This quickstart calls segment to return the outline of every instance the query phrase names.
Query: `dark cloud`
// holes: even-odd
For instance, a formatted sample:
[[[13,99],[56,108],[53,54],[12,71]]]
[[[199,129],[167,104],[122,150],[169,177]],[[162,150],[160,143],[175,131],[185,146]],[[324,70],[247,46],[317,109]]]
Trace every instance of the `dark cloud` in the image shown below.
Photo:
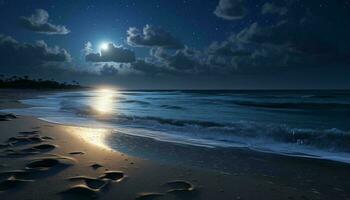
[[[350,19],[349,15],[345,8],[340,4],[336,2],[329,2],[326,7],[320,7],[318,1],[309,1],[302,7],[295,1],[278,1],[279,4],[273,3],[275,11],[268,10],[266,5],[270,6],[270,10],[272,4],[265,4],[265,13],[276,13],[278,16],[275,21],[267,24],[256,22],[249,25],[238,32],[231,35],[227,40],[220,42],[214,42],[209,46],[207,51],[209,55],[208,64],[215,66],[226,66],[227,69],[234,69],[231,73],[255,73],[264,74],[286,70],[303,72],[308,68],[328,68],[329,72],[337,68],[343,68],[349,65],[350,45],[350,21],[345,19]]]
[[[220,43],[218,42],[214,42],[211,44],[209,46],[207,50],[207,51],[209,55],[224,56],[229,56],[233,57],[238,56],[247,56],[251,54],[251,51],[245,49],[234,42],[230,39],[227,40]]]
[[[264,4],[262,8],[262,14],[272,14],[285,15],[288,11],[289,10],[285,7],[279,6],[273,3],[268,2]]]
[[[220,0],[214,12],[215,15],[221,18],[228,20],[233,20],[242,19],[246,14],[246,10],[244,2],[244,0]]]
[[[34,44],[21,43],[12,38],[12,37],[0,35],[0,63],[2,67],[10,68],[13,67],[25,67],[29,68],[43,65],[54,62],[57,63],[67,62],[71,60],[71,56],[66,50],[56,46],[54,47],[48,47],[44,41],[39,41]]]
[[[152,56],[157,60],[155,60],[157,64],[162,66],[170,72],[183,73],[196,73],[197,69],[200,65],[198,57],[195,54],[200,52],[196,52],[191,50],[186,47],[186,48],[179,50],[178,50],[173,53],[167,51],[167,50],[160,48],[155,49],[151,50],[151,56]]]
[[[94,53],[87,51],[86,50],[87,53],[85,57],[86,61],[91,62],[112,62],[125,63],[129,63],[135,61],[135,55],[133,51],[126,49],[122,47],[115,46],[113,43],[109,43],[107,49],[102,49],[100,53]],[[86,44],[85,48],[85,50],[87,46],[90,46]]]
[[[143,59],[139,58],[134,62],[125,64],[120,67],[123,68],[124,74],[137,74],[151,76],[177,76],[183,74],[195,74],[199,73],[205,69],[200,69],[203,67],[199,57],[194,54],[198,54],[201,52],[192,50],[186,48],[179,50],[174,51],[168,50],[161,48],[156,48],[150,50],[150,56]]]
[[[92,78],[97,75],[86,71],[80,70],[71,65],[71,55],[64,49],[56,46],[54,47],[50,47],[43,41],[39,41],[33,44],[23,43],[17,41],[9,36],[0,35],[0,73],[4,75],[28,75],[32,78],[36,78],[53,79],[63,81],[81,80],[85,78]]]
[[[100,70],[100,74],[103,75],[110,76],[114,76],[119,74],[119,71],[117,67],[113,65],[105,64],[104,64]]]
[[[19,21],[21,26],[31,31],[32,31],[45,34],[68,34],[70,31],[65,26],[61,25],[55,25],[48,22],[49,16],[48,12],[45,10],[41,9],[37,9],[36,11],[35,9],[35,13],[28,17],[20,17]]]
[[[140,74],[151,76],[159,76],[167,74],[173,74],[172,70],[165,66],[160,63],[156,63],[148,60],[146,59],[138,59],[133,63],[129,64],[131,65],[129,66],[132,71],[130,72],[142,73]]]
[[[142,32],[138,29],[134,27],[130,27],[128,31],[127,32],[127,42],[130,46],[141,47],[157,47],[173,49],[180,49],[184,47],[182,43],[168,32],[160,28],[158,28],[148,25],[147,25],[143,28]]]

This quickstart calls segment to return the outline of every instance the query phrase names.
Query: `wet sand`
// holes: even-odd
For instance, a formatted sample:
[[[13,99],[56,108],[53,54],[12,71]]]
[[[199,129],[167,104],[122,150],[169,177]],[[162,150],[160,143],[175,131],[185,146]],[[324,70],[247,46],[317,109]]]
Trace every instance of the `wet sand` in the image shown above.
[[[350,199],[349,193],[350,187],[349,165],[333,162],[277,156],[242,150],[232,151],[226,154],[218,150],[202,149],[196,150],[188,146],[161,143],[148,139],[120,136],[120,145],[125,149],[141,152],[131,154],[110,149],[103,142],[109,139],[110,130],[67,126],[49,123],[32,117],[14,116],[7,113],[1,113],[0,120],[0,199],[151,199],[279,199]],[[184,162],[161,162],[153,159],[149,160],[142,153],[150,150],[159,152],[159,156],[168,157],[175,155],[179,156],[175,160],[183,158]],[[0,108],[22,106],[16,100],[16,95],[2,95]],[[221,170],[221,166],[216,169],[211,166],[216,164],[210,162],[210,156],[222,159],[224,163],[217,163],[217,165],[232,165],[231,170]],[[201,165],[192,165],[191,158],[203,156]],[[179,153],[179,149],[183,149],[184,154]],[[192,151],[192,155],[187,154]]]

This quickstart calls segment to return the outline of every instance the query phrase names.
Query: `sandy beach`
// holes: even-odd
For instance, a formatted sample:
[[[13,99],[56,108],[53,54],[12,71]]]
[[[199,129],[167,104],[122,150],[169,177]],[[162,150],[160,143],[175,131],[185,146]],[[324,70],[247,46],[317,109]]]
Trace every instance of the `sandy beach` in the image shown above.
[[[134,153],[130,154],[110,149],[104,143],[111,131],[107,129],[70,126],[50,123],[32,117],[11,115],[10,113],[1,113],[0,130],[0,199],[122,199],[245,199],[249,200],[260,199],[350,199],[350,186],[349,165],[331,161],[297,158],[260,153],[244,150],[231,151],[227,153],[225,149],[219,150],[197,149],[184,145],[169,144],[148,139],[121,136],[120,142],[124,149],[128,149]],[[1,91],[1,109],[22,106],[17,100],[22,98],[39,94],[38,92],[22,92],[20,97],[17,91]],[[151,150],[159,153],[160,157],[170,157],[175,150],[183,159],[175,157],[173,162],[161,162],[143,155]],[[210,163],[210,156],[217,157],[226,152],[228,160],[221,163]],[[202,158],[198,165],[192,164],[192,157]],[[221,170],[223,166],[227,166],[228,170]],[[185,162],[176,162],[180,159]]]

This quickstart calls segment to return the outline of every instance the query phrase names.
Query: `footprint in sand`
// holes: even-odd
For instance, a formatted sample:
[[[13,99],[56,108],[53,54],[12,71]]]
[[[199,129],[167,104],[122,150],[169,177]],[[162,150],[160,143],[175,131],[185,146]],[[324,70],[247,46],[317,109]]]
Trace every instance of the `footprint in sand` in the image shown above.
[[[95,163],[89,166],[95,170],[97,170],[99,168],[103,167],[103,166],[97,163]]]
[[[0,172],[0,179],[7,179],[11,177],[14,177],[20,179],[28,179],[28,178],[30,174],[31,173],[25,170],[10,170],[12,171],[8,171]]]
[[[102,176],[101,174],[100,179],[106,179],[111,180],[115,182],[119,182],[123,180],[124,177],[125,179],[125,176],[123,172],[119,171],[109,171],[105,172]]]
[[[99,190],[106,187],[109,183],[109,180],[104,180],[96,178],[81,176],[76,176],[78,177],[73,177],[68,179],[68,180],[73,181],[78,181],[82,182],[87,186],[90,188],[94,189]]]
[[[63,195],[69,195],[76,198],[92,199],[97,198],[97,197],[101,190],[105,189],[111,182],[111,181],[118,182],[122,180],[125,176],[123,172],[117,171],[109,171],[104,173],[104,174],[97,178],[95,178],[83,176],[72,177],[67,180],[71,181],[76,182],[74,181],[81,182],[77,185],[74,185],[74,186],[66,190],[61,193]]]
[[[185,181],[179,180],[174,180],[176,181],[171,181],[166,183],[165,185],[171,188],[166,192],[186,191],[193,191],[194,189],[193,185],[190,183]]]
[[[64,196],[71,197],[74,199],[94,199],[98,197],[99,190],[95,189],[93,189],[85,185],[81,184],[80,185],[76,185],[60,193]]]
[[[35,160],[26,165],[26,169],[30,169],[43,171],[48,170],[52,168],[64,168],[70,166],[74,164],[74,160],[70,158],[66,157],[61,157],[55,156],[57,157],[47,157]]]
[[[161,199],[162,196],[163,198],[164,194],[160,193],[142,193],[138,195],[135,199],[136,200],[152,200]]]
[[[0,121],[9,121],[13,119],[16,119],[18,117],[16,115],[10,114],[3,114],[5,115],[0,115]]]
[[[56,145],[50,144],[41,144],[39,145],[38,145],[31,147],[31,149],[40,150],[51,150],[57,147]]]
[[[19,157],[33,155],[37,154],[39,152],[37,152],[33,150],[18,150],[10,149],[7,149],[1,153],[5,153],[5,157],[9,157],[9,156],[13,157],[14,156]]]
[[[45,152],[53,150],[55,147],[56,149],[56,145],[50,144],[38,144],[40,145],[33,146],[29,148],[21,149],[17,150],[13,149],[7,149],[7,150],[3,152],[5,152],[7,156],[23,156],[34,155],[36,154]]]
[[[178,196],[179,198],[184,199],[188,198],[192,198],[197,195],[197,192],[192,184],[186,181],[178,180],[174,180],[176,181],[171,181],[166,183],[165,186],[170,189],[167,190],[167,194],[172,195]]]
[[[28,182],[32,182],[33,181],[29,180],[18,179],[13,176],[10,177],[4,180],[0,181],[0,191],[5,191],[13,189],[16,189],[21,186]]]
[[[26,135],[31,135],[38,134],[41,132],[36,130],[34,131],[25,131],[19,132],[19,134]]]
[[[21,145],[33,143],[39,143],[44,141],[45,140],[38,135],[31,135],[29,136],[19,136],[11,137],[7,140],[8,144],[16,146],[19,145]]]
[[[54,140],[54,138],[52,137],[46,136],[42,136],[42,139],[47,140]]]
[[[86,153],[79,151],[74,151],[76,152],[71,152],[68,154],[75,155],[82,155]]]
[[[12,146],[10,144],[6,143],[0,143],[0,149],[2,149]]]

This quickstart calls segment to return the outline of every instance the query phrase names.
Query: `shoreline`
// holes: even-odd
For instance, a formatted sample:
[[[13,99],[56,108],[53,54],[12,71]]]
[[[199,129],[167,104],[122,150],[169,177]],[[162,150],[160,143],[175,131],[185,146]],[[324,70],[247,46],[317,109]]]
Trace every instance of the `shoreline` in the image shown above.
[[[189,139],[184,138],[180,139],[173,137],[165,136],[164,139],[151,135],[142,135],[138,133],[137,128],[135,129],[136,131],[126,129],[122,127],[114,126],[107,124],[100,124],[96,123],[93,127],[112,129],[116,132],[118,132],[133,136],[146,138],[150,138],[160,142],[181,144],[186,145],[192,145],[198,147],[236,149],[234,148],[242,149],[246,149],[257,153],[261,153],[272,154],[277,156],[281,156],[294,157],[304,159],[312,159],[336,162],[350,164],[349,156],[347,151],[340,152],[324,151],[321,147],[321,149],[316,148],[312,146],[310,148],[297,145],[293,146],[292,145],[279,147],[280,143],[275,141],[274,142],[267,140],[269,146],[256,146],[252,146],[245,144],[226,144],[224,140],[222,144],[220,140],[216,141],[215,139],[213,144],[212,141],[203,139],[203,141],[188,142]],[[89,122],[79,121],[76,123],[70,121],[58,119],[58,121],[51,119],[43,117],[44,118],[36,117],[47,122],[56,124],[60,125],[64,125],[82,127],[91,127],[91,124]],[[19,102],[16,104],[10,107],[31,107],[20,102]],[[31,113],[21,113],[21,111],[13,111],[15,113],[20,115],[31,116]],[[59,93],[59,91],[48,91],[44,94]],[[41,91],[35,91],[40,94],[43,94]],[[12,110],[10,109],[6,112],[12,112]],[[8,104],[5,108],[9,108]],[[332,129],[324,129],[327,131]],[[23,92],[20,89],[19,92]],[[340,128],[339,131],[343,131]],[[95,121],[90,121],[93,123]],[[163,133],[167,133],[166,131]],[[347,133],[344,131],[346,135]],[[0,108],[1,110],[1,103]]]
[[[345,174],[350,169],[349,165],[343,165],[330,162],[324,162],[306,159],[294,159],[283,156],[274,156],[263,153],[244,151],[229,152],[212,150],[195,149],[188,146],[164,143],[148,139],[122,135],[118,135],[121,148],[115,151],[109,150],[98,144],[96,137],[104,134],[96,134],[96,129],[55,124],[30,117],[18,116],[18,118],[0,122],[0,126],[3,133],[0,137],[0,144],[6,143],[8,138],[19,136],[23,131],[30,132],[37,131],[34,135],[53,139],[44,140],[39,143],[0,148],[1,163],[9,163],[4,166],[0,166],[0,181],[9,179],[9,174],[17,180],[21,180],[18,186],[0,192],[0,197],[7,199],[19,199],[25,197],[29,199],[36,199],[87,198],[112,199],[116,197],[120,199],[179,199],[259,199],[263,196],[270,199],[349,199],[350,177]],[[63,168],[59,166],[52,166],[46,171],[32,172],[33,170],[27,170],[29,163],[42,158],[53,158],[68,165]],[[146,152],[152,149],[158,157],[171,157],[180,150],[179,159],[174,163],[164,162],[152,159],[147,160],[147,156],[134,152]],[[41,144],[49,144],[55,147],[38,153],[24,152],[20,151]],[[121,172],[118,180],[99,179],[107,172]],[[227,172],[207,167],[208,163],[219,166],[232,167],[233,171]],[[204,167],[197,166],[192,162],[186,163],[190,158],[197,158]],[[6,155],[9,149],[22,153],[24,155]],[[91,137],[96,139],[95,143],[85,141],[91,131]],[[11,107],[17,103],[0,103],[1,107]],[[226,153],[225,157],[232,159],[220,162],[222,153]],[[15,174],[13,170],[25,170],[20,174]],[[100,184],[108,184],[100,188],[93,188]],[[0,183],[0,189],[6,187]],[[79,186],[85,189],[73,189]],[[90,165],[97,164],[95,169]],[[189,151],[194,155],[188,155]],[[75,180],[69,180],[72,176]],[[176,162],[181,160],[185,162]]]
[[[222,199],[233,198],[258,199],[267,189],[277,188],[277,193],[270,194],[271,199],[277,199],[293,195],[293,190],[283,186],[274,186],[266,180],[261,180],[251,176],[223,173],[207,170],[158,163],[138,158],[119,152],[109,150],[86,141],[79,135],[72,133],[72,129],[86,129],[51,124],[29,117],[20,116],[16,119],[0,123],[0,128],[7,127],[13,133],[38,131],[41,138],[52,138],[41,143],[29,144],[11,147],[17,154],[11,151],[6,155],[2,150],[1,157],[2,163],[8,164],[1,166],[0,177],[7,180],[13,178],[19,183],[14,186],[4,184],[3,179],[0,185],[1,190],[0,195],[6,199],[20,199],[26,196],[30,199],[59,199],[63,197],[68,199],[83,198],[92,199],[96,198],[103,199],[111,199],[116,195],[121,199],[146,199],[156,195],[161,195],[163,199],[210,199],[217,198]],[[106,172],[122,172],[122,178],[115,180],[108,180],[108,190],[101,189],[97,190],[72,190],[84,184],[83,178],[96,180]],[[27,170],[29,164],[44,159],[52,159],[62,162],[63,167],[58,165],[49,166],[48,169]],[[36,153],[31,152],[27,154],[21,150],[36,146],[40,144],[48,144],[56,146],[53,150]],[[261,185],[259,189],[254,189],[255,194],[250,194],[253,185]],[[68,181],[79,176],[83,180]],[[45,197],[39,197],[35,194],[45,194]],[[103,167],[92,168],[95,164]],[[3,143],[4,134],[0,139]],[[9,133],[12,137],[17,136]],[[44,163],[44,168],[48,167]]]

